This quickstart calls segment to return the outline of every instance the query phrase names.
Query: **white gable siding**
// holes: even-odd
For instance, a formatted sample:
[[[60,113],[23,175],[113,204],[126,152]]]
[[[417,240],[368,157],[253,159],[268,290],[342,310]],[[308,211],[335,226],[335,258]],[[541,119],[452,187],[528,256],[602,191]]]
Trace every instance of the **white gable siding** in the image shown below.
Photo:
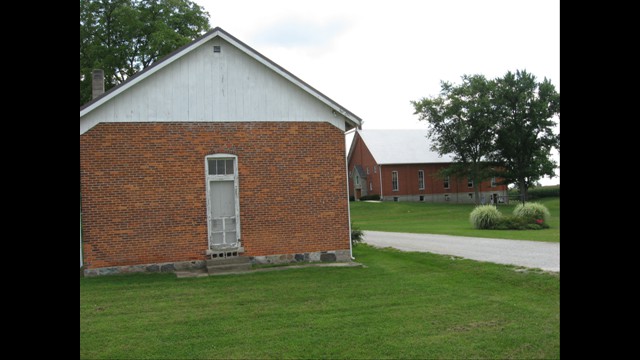
[[[186,122],[209,121],[298,121],[329,122],[344,131],[346,118],[298,86],[221,38],[215,37],[130,87],[81,117],[80,131],[81,135],[100,122]],[[221,45],[221,53],[213,53],[213,45]]]

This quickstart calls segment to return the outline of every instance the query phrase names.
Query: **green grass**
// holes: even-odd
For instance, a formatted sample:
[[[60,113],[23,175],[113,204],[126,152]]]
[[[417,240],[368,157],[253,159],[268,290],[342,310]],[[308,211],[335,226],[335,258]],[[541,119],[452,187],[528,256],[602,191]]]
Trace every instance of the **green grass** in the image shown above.
[[[407,253],[358,245],[354,254],[367,268],[317,268],[291,269],[286,271],[187,279],[179,279],[170,274],[108,276],[80,279],[80,357],[90,359],[133,359],[164,358],[217,359],[379,358],[559,358],[559,275],[532,271],[518,272],[515,267],[473,261],[426,253]]]
[[[560,242],[560,198],[544,198],[537,201],[545,205],[551,213],[551,217],[548,223],[551,228],[540,230],[483,230],[473,228],[469,221],[469,216],[475,205],[469,204],[430,203],[408,202],[384,202],[380,203],[362,202],[350,202],[351,208],[351,221],[358,227],[363,230],[416,233],[444,234],[450,235],[537,241]],[[498,205],[498,209],[505,215],[512,214],[516,202],[509,205]]]

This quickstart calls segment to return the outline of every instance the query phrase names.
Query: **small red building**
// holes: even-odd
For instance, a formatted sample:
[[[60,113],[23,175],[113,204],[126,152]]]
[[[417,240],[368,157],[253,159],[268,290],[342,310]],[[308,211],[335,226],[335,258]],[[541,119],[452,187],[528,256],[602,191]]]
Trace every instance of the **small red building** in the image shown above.
[[[216,256],[238,256],[250,258],[252,262],[351,261],[351,247],[347,192],[345,131],[360,126],[360,118],[222,29],[216,28],[80,108],[81,242],[86,275],[146,271],[170,271],[204,267],[206,258]]]
[[[348,155],[349,183],[349,194],[357,200],[369,195],[379,195],[382,201],[409,201],[475,203],[473,183],[469,178],[441,177],[438,172],[452,163],[452,158],[448,156],[440,156],[431,150],[426,130],[356,130]],[[498,185],[498,179],[481,182],[480,195],[487,203],[495,198],[499,202],[507,201],[507,185]]]

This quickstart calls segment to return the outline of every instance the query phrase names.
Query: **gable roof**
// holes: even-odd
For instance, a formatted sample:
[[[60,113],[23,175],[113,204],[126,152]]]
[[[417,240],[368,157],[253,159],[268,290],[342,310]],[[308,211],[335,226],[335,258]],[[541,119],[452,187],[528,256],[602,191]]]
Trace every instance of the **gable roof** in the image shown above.
[[[340,116],[344,117],[347,129],[360,127],[363,120],[325,95],[255,50],[219,27],[216,27],[190,43],[183,46],[152,65],[130,77],[124,82],[106,92],[80,107],[80,119],[123,92],[179,59],[193,51],[209,41],[217,37],[221,38],[252,58],[286,79],[302,90],[331,108],[334,116]]]
[[[374,158],[377,164],[383,165],[388,164],[409,164],[432,163],[448,163],[453,162],[452,156],[448,155],[441,156],[430,149],[432,143],[427,137],[427,129],[414,129],[406,130],[402,129],[386,130],[377,130],[357,130],[357,134],[367,147]],[[352,149],[355,143],[356,139],[354,138]],[[350,149],[349,157],[352,154]]]
[[[366,178],[367,176],[362,166],[360,165],[355,165],[354,170],[360,178]]]

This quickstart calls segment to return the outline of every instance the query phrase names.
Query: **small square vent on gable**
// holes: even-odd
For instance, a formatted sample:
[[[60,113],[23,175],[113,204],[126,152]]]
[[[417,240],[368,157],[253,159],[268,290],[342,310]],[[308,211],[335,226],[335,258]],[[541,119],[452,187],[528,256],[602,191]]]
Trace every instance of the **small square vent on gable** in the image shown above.
[[[221,46],[219,45],[214,45],[213,48],[213,52],[216,53],[220,53],[221,51]]]

